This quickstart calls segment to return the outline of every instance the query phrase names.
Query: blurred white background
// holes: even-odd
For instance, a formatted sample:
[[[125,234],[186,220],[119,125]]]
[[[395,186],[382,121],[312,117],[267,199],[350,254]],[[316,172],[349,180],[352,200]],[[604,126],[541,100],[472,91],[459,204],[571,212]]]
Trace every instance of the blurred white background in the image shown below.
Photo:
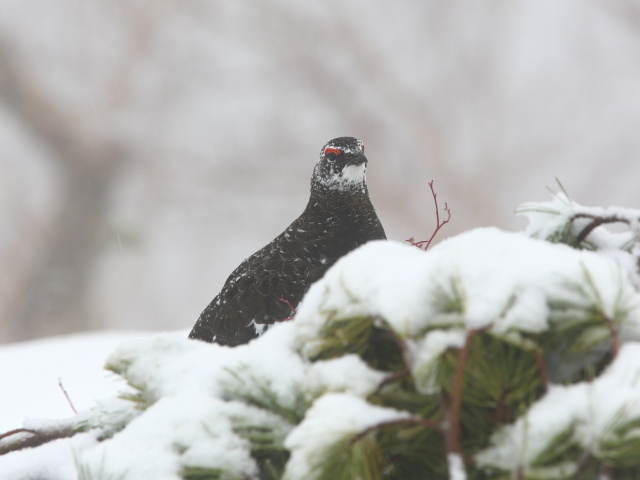
[[[525,224],[512,213],[520,202],[547,199],[546,186],[554,186],[557,176],[575,200],[584,204],[640,207],[640,0],[449,0],[395,0],[391,3],[360,0],[251,0],[240,2],[208,0],[1,0],[0,11],[0,343],[84,330],[111,329],[150,330],[189,329],[236,265],[283,230],[306,206],[311,172],[322,144],[335,136],[357,136],[366,143],[370,193],[390,239],[428,238],[436,223],[428,183],[433,178],[440,200],[450,205],[454,217],[437,239],[482,225],[515,230]]]

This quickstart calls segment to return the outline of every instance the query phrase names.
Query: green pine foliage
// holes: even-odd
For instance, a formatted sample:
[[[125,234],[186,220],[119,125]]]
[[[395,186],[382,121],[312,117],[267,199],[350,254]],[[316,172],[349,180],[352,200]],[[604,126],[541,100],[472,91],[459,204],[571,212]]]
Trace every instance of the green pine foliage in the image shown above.
[[[195,467],[184,466],[179,473],[184,480],[244,480],[242,477],[221,469],[215,468],[210,468],[194,466]]]
[[[422,326],[409,332],[401,331],[389,318],[356,310],[333,308],[318,312],[324,323],[296,346],[295,355],[304,368],[332,360],[354,356],[382,379],[362,397],[368,405],[400,414],[387,420],[360,427],[347,426],[330,441],[319,442],[305,480],[445,480],[451,478],[449,457],[454,453],[463,459],[465,472],[456,472],[457,477],[478,480],[623,480],[640,478],[640,417],[637,409],[620,408],[605,429],[589,425],[607,414],[590,396],[594,386],[613,365],[625,341],[624,330],[638,312],[638,291],[630,290],[627,275],[620,266],[613,276],[618,281],[603,287],[587,265],[582,265],[582,275],[558,279],[558,290],[545,297],[543,328],[519,328],[518,315],[523,315],[519,290],[495,310],[500,313],[477,329],[468,326],[469,296],[462,273],[432,277]],[[253,375],[251,365],[234,364],[226,370],[217,398],[268,414],[262,422],[240,416],[229,416],[235,434],[246,443],[257,468],[253,475],[209,466],[182,464],[179,474],[184,480],[298,480],[289,468],[297,449],[287,440],[290,433],[308,421],[315,402],[336,387],[325,386],[308,392],[300,379],[286,401],[269,380]],[[561,192],[549,203],[524,205],[518,212],[531,216],[529,235],[551,243],[560,243],[582,250],[616,252],[638,265],[639,248],[633,233],[612,234],[602,231],[602,225],[616,221],[632,224],[640,214],[627,211],[583,209]],[[158,390],[131,373],[133,365],[125,359],[108,365],[111,370],[125,377],[133,388],[123,397],[143,413],[162,397]],[[544,404],[556,400],[566,418],[553,417],[556,424],[545,425]],[[579,415],[581,402],[589,405],[591,415]],[[576,402],[575,412],[561,402],[572,397]],[[507,317],[516,319],[503,328],[501,322]],[[182,455],[190,446],[176,447]],[[104,431],[118,432],[123,426]],[[96,428],[95,422],[83,428]]]

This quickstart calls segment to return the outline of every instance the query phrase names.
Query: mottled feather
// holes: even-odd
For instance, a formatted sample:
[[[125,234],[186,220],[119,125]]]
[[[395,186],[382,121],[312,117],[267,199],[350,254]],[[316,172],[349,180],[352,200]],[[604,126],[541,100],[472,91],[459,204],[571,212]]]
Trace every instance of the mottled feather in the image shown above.
[[[362,141],[349,137],[341,137],[330,141],[322,149],[311,180],[311,194],[306,209],[287,229],[266,246],[246,259],[230,275],[220,292],[202,313],[190,334],[190,338],[232,346],[246,343],[261,334],[273,323],[289,319],[311,284],[318,280],[342,256],[370,240],[387,238],[369,198],[365,177],[367,162]]]

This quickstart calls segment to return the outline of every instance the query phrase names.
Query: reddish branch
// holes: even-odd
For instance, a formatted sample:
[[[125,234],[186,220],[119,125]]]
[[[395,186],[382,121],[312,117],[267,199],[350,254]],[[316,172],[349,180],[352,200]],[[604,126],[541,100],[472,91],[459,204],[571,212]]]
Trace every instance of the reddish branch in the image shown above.
[[[58,378],[58,384],[64,395],[70,407],[75,414],[77,414],[78,413],[71,400],[67,392],[62,383],[60,378]]]
[[[456,370],[453,381],[451,405],[450,406],[450,422],[448,444],[448,449],[450,453],[462,453],[460,442],[460,433],[461,413],[463,382],[464,378],[465,366],[468,354],[473,338],[478,330],[471,330],[467,335],[464,346],[460,351],[457,363]]]
[[[289,317],[283,320],[284,321],[288,321],[293,319],[296,314],[296,310],[294,306],[284,297],[283,293],[280,298],[278,300],[286,304],[290,309],[292,313]]]
[[[448,442],[448,447],[449,453],[463,454],[460,442],[461,416],[463,382],[467,358],[471,345],[472,341],[476,334],[491,328],[491,324],[487,326],[479,329],[470,330],[467,334],[464,346],[460,351],[457,363],[452,389],[452,396],[450,408],[450,422]]]
[[[434,181],[433,180],[429,182],[429,186],[431,191],[435,206],[436,220],[436,227],[428,240],[425,240],[416,242],[413,236],[406,241],[419,248],[426,251],[437,234],[442,227],[450,221],[451,217],[451,211],[446,202],[445,201],[443,210],[447,213],[447,217],[445,220],[441,220],[440,215],[440,210],[439,205],[437,199],[437,194],[434,189]]]

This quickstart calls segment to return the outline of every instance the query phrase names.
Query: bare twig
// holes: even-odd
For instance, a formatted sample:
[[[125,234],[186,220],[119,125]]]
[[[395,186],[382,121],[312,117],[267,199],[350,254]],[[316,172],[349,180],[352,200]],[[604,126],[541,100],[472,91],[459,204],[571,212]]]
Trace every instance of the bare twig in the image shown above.
[[[62,383],[60,378],[58,378],[58,384],[64,395],[70,407],[75,414],[77,414],[78,413],[71,400],[67,392]]]
[[[435,206],[436,222],[436,227],[428,240],[425,240],[416,242],[413,236],[406,241],[419,248],[426,251],[437,234],[442,227],[450,221],[451,217],[451,211],[446,202],[445,201],[443,210],[447,213],[447,219],[441,221],[440,216],[440,212],[439,205],[437,199],[437,192],[435,192],[433,184],[435,183],[432,179],[429,183],[429,186],[431,191]]]

